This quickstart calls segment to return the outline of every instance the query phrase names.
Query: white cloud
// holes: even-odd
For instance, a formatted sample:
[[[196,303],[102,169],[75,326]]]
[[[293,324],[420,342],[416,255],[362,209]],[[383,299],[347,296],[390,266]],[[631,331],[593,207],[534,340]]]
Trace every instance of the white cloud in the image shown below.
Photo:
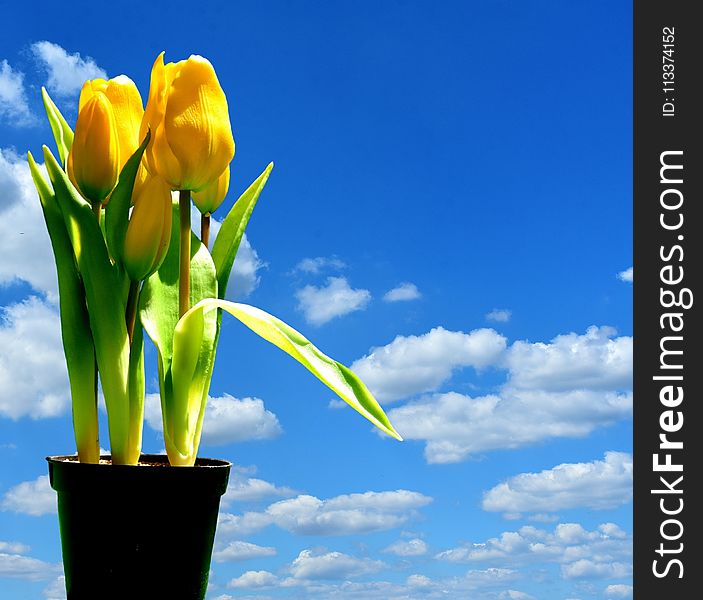
[[[604,460],[585,463],[566,463],[538,473],[524,473],[511,478],[488,491],[483,496],[482,507],[485,511],[516,513],[529,512],[552,511],[577,508],[587,508],[598,510],[614,508],[632,500],[633,464],[631,454],[616,452],[606,452]]]
[[[363,289],[352,289],[345,277],[328,277],[326,286],[320,287],[309,284],[295,293],[298,303],[298,308],[303,312],[306,319],[312,325],[319,326],[333,319],[365,308],[371,299],[370,291]]]
[[[321,535],[328,536],[354,534],[385,530],[401,526],[416,515],[418,509],[430,503],[433,499],[420,493],[406,490],[371,492],[343,495],[324,500],[308,495],[300,495],[294,498],[279,501],[268,506],[264,512],[247,512],[242,515],[221,514],[217,534],[222,537],[245,535],[274,524],[279,527],[297,535]]]
[[[369,354],[353,363],[352,370],[360,376],[379,401],[391,401],[436,389],[449,379],[455,369],[471,366],[477,369],[481,369],[497,362],[506,349],[506,339],[492,329],[479,329],[466,333],[459,331],[448,331],[440,326],[421,336],[399,336],[386,346],[373,348]]]
[[[592,326],[582,335],[571,333],[557,336],[549,343],[517,341],[510,347],[506,357],[506,364],[510,371],[509,387],[517,389],[555,391],[584,389],[595,390],[617,390],[632,389],[632,337],[624,336],[611,339],[617,334],[613,328]]]
[[[0,578],[11,578],[32,581],[40,581],[50,579],[55,577],[61,572],[61,565],[49,563],[31,557],[15,554],[0,553]]]
[[[227,562],[242,561],[256,558],[276,556],[276,549],[272,547],[264,547],[244,541],[234,541],[229,543],[226,547],[213,551],[213,559],[217,562]]]
[[[0,308],[2,319],[0,326],[0,347],[4,349],[0,355],[0,416],[16,419],[27,416],[37,419],[56,416],[65,412],[70,405],[70,397],[67,373],[60,333],[59,317],[55,310],[37,298],[32,296],[23,302]]]
[[[293,271],[309,274],[318,274],[324,270],[340,270],[345,268],[346,264],[339,259],[333,256],[334,257],[326,257],[304,258],[294,267]]]
[[[584,391],[564,393],[534,393],[502,397],[491,395],[474,398],[453,392],[434,395],[389,411],[387,416],[405,439],[425,440],[425,458],[430,463],[450,463],[464,461],[472,454],[491,450],[517,448],[554,437],[583,437],[599,426],[611,424],[630,415],[632,408],[632,394],[624,394]]]
[[[613,584],[607,586],[605,590],[605,595],[609,597],[622,598],[630,598],[633,594],[633,585],[617,584]]]
[[[0,284],[12,284],[22,281],[28,283],[35,290],[46,294],[54,301],[59,297],[54,259],[38,196],[33,184],[26,161],[12,150],[0,149],[0,221],[0,254],[4,259],[0,261]]]
[[[0,541],[0,553],[17,554],[24,554],[29,553],[30,547],[24,544],[17,542],[12,542]]]
[[[47,71],[48,77],[46,85],[50,92],[62,97],[68,97],[78,93],[86,80],[98,78],[107,79],[107,73],[90,57],[84,58],[78,53],[69,54],[63,47],[48,41],[40,41],[32,44],[31,49],[36,57]]]
[[[631,574],[632,538],[613,523],[602,524],[596,530],[590,531],[575,523],[564,523],[556,526],[552,532],[526,525],[515,532],[505,532],[496,538],[491,538],[484,542],[469,544],[441,552],[435,556],[439,560],[456,563],[488,563],[492,566],[506,565],[510,567],[539,564],[559,564],[564,579],[619,578],[627,577]]]
[[[35,480],[23,482],[9,489],[5,494],[0,505],[0,509],[33,516],[38,516],[57,513],[57,504],[56,495],[54,491],[50,486],[48,475],[41,475]],[[0,545],[0,552],[2,548]]]
[[[232,470],[226,493],[221,497],[221,508],[227,508],[234,503],[239,502],[254,502],[271,497],[287,497],[296,495],[295,490],[287,487],[280,487],[262,479],[246,477]]]
[[[487,320],[496,322],[500,322],[504,323],[509,321],[512,315],[512,311],[508,309],[494,309],[485,315]]]
[[[412,283],[405,282],[386,292],[383,297],[384,301],[388,302],[409,301],[417,299],[421,297],[421,295],[416,285]]]
[[[31,112],[28,104],[24,86],[24,74],[18,71],[14,71],[6,59],[0,62],[0,120],[4,120],[12,125],[23,126],[32,124],[37,120]]]
[[[202,431],[202,445],[210,445],[215,446],[254,440],[271,439],[281,434],[282,430],[275,414],[265,408],[262,400],[254,398],[237,399],[225,393],[222,397],[208,397]],[[147,422],[153,429],[162,432],[163,428],[159,394],[147,394],[145,402],[145,418]]]
[[[267,571],[247,571],[239,577],[231,580],[227,585],[228,588],[261,588],[273,586],[277,584],[279,580],[277,576]]]
[[[421,556],[426,554],[428,550],[428,545],[422,540],[418,538],[414,538],[409,540],[399,540],[387,547],[383,552],[391,553],[402,557]]]
[[[558,336],[550,344],[516,341],[506,352],[497,354],[495,362],[508,369],[508,378],[497,394],[474,397],[453,392],[428,396],[390,411],[389,417],[403,438],[425,440],[425,458],[432,463],[461,462],[473,453],[497,449],[516,448],[554,437],[583,437],[598,427],[609,425],[632,414],[632,337],[613,338],[615,330],[605,327],[590,327],[585,335],[570,334]],[[416,377],[412,369],[399,369],[394,378],[392,369],[376,368],[381,378],[386,377],[405,385],[403,377],[406,372]],[[365,372],[363,363],[357,373],[369,382],[374,392],[374,371]]]
[[[338,552],[316,553],[311,550],[303,550],[290,566],[290,572],[296,578],[309,580],[329,579],[336,580],[359,576],[377,572],[386,567],[383,562],[366,558],[358,558]]]
[[[625,282],[633,283],[634,277],[634,270],[632,266],[627,269],[622,271],[617,274],[618,279]]]
[[[66,600],[65,578],[63,575],[58,577],[52,582],[43,590],[43,594],[46,600]]]

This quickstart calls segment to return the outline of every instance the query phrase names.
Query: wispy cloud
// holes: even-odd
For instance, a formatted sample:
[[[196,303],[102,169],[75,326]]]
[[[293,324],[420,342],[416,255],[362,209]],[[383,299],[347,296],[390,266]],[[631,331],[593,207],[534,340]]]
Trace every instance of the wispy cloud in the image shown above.
[[[337,257],[332,256],[330,257],[324,257],[304,258],[294,267],[293,271],[308,274],[318,274],[326,270],[340,270],[346,268],[346,264]]]
[[[320,326],[335,318],[366,308],[371,299],[371,293],[365,289],[352,289],[345,277],[329,277],[325,286],[319,287],[309,284],[295,293],[298,303],[298,308],[303,312],[307,322],[313,325]]]
[[[428,546],[426,542],[418,538],[414,538],[407,540],[398,540],[383,550],[385,552],[394,554],[401,557],[422,556],[428,552]]]
[[[412,283],[404,282],[393,288],[384,294],[383,300],[387,302],[392,302],[409,301],[419,299],[421,295],[416,285]]]
[[[217,562],[235,562],[248,560],[258,558],[274,556],[277,554],[276,549],[272,547],[265,547],[243,541],[233,541],[223,548],[217,549],[213,553],[213,559]]]
[[[24,86],[24,75],[22,72],[13,70],[7,59],[0,61],[0,119],[11,125],[22,127],[34,124],[36,120],[29,107]]]
[[[78,93],[86,80],[98,78],[107,78],[106,72],[96,64],[95,60],[90,57],[83,57],[77,52],[71,54],[59,45],[46,40],[33,43],[31,49],[35,56],[46,70],[48,76],[46,87],[58,96],[69,97]]]
[[[503,323],[507,322],[511,319],[512,315],[512,311],[508,309],[494,309],[486,314],[485,318],[490,321]]]
[[[632,497],[633,462],[630,454],[619,452],[607,452],[603,460],[598,460],[586,463],[567,463],[536,473],[524,473],[513,477],[487,491],[483,496],[482,507],[486,511],[510,513],[530,513],[551,512],[565,509],[584,508],[599,510],[614,508],[630,501]]]

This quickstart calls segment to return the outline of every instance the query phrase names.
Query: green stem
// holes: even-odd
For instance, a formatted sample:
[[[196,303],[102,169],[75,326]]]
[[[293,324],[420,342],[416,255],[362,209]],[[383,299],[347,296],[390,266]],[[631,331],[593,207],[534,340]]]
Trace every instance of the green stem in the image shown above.
[[[97,201],[92,204],[93,211],[96,216],[97,221],[99,226],[101,223],[102,207],[102,203],[101,201]]]
[[[191,231],[190,222],[190,191],[186,190],[179,190],[179,208],[180,238],[179,257],[180,261],[179,274],[179,317],[184,314],[190,309],[190,240]]]
[[[210,213],[202,213],[201,216],[201,242],[207,249],[209,245],[210,223]]]
[[[140,290],[140,282],[136,281],[130,281],[130,285],[129,290],[126,309],[126,323],[129,340],[131,346],[133,338],[136,315]]]

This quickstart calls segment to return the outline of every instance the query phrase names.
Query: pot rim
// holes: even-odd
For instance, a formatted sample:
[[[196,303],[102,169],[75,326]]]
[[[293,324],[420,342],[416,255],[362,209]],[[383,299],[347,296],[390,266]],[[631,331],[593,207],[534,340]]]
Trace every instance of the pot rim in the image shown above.
[[[113,465],[111,461],[111,454],[100,454],[100,463],[83,463],[79,462],[77,454],[67,455],[52,455],[44,458],[51,464],[55,464],[65,466],[74,465],[83,467],[98,468],[104,469],[107,468],[123,469],[143,468],[192,469],[220,469],[225,468],[229,469],[233,463],[227,460],[201,457],[196,458],[195,465],[186,467],[182,466],[174,466],[169,463],[167,454],[148,454],[140,454],[139,464],[133,465]]]

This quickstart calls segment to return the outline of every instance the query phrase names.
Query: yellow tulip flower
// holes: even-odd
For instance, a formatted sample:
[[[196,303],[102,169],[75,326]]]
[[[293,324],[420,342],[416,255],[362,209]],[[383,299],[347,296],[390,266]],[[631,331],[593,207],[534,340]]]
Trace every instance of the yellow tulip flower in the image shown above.
[[[69,176],[84,196],[92,202],[103,201],[108,197],[124,164],[139,146],[140,126],[144,112],[140,94],[133,81],[124,75],[109,80],[99,79],[86,81],[81,91],[79,102],[79,110],[74,141],[69,155],[67,168]],[[138,172],[135,184],[135,197],[147,174],[142,166]]]
[[[224,172],[216,180],[199,192],[192,193],[192,198],[195,205],[202,214],[211,214],[218,208],[223,201],[228,191],[230,176],[230,168],[228,165]]]
[[[125,238],[122,262],[131,281],[142,281],[157,270],[163,261],[167,252],[170,240],[172,219],[172,204],[170,186],[161,178],[157,176],[150,178],[144,183],[135,199],[134,207],[129,222]]]
[[[211,63],[203,57],[194,55],[180,62],[164,64],[163,51],[157,58],[152,69],[149,96],[140,132],[141,139],[145,136],[147,128],[151,128],[152,139],[145,153],[147,167],[150,173],[161,175],[174,190],[200,191],[217,180],[232,160],[235,148],[230,124],[227,101]]]

